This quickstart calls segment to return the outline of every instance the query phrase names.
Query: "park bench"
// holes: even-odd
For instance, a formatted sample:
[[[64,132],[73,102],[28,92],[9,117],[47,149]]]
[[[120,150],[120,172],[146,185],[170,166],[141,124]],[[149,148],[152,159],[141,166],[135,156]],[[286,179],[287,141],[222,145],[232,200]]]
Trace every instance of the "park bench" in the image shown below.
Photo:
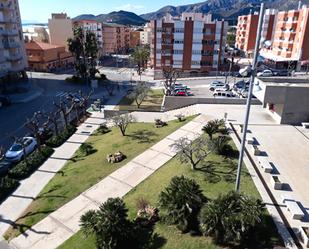
[[[302,124],[303,128],[308,129],[309,127],[309,122],[303,122]]]
[[[260,165],[264,170],[264,172],[269,173],[271,173],[273,170],[273,168],[269,161],[268,162],[267,157],[263,157],[259,156],[258,159],[258,161]]]
[[[294,200],[284,200],[284,203],[287,207],[288,211],[290,211],[292,215],[293,220],[294,219],[301,220],[304,218],[304,214],[298,203]]]
[[[255,156],[259,156],[260,155],[260,151],[258,146],[256,145],[252,145],[251,148],[252,152]]]
[[[247,138],[246,139],[248,144],[254,144],[254,138],[251,134],[247,134]]]

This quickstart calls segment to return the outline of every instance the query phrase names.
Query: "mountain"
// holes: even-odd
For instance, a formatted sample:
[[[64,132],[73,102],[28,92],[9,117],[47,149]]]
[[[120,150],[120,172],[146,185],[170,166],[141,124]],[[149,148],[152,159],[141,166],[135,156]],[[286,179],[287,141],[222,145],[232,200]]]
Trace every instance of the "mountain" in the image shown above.
[[[157,11],[141,15],[142,19],[151,20],[161,18],[168,13],[174,16],[178,16],[185,12],[201,12],[205,14],[210,13],[215,18],[228,20],[232,24],[236,22],[238,16],[250,13],[250,11],[255,11],[259,10],[259,6],[264,1],[266,8],[275,8],[281,10],[285,10],[294,9],[298,7],[298,0],[208,0],[200,3],[178,6],[166,6],[162,8]],[[305,4],[309,4],[309,0],[303,0],[302,3]]]
[[[132,12],[122,11],[115,11],[108,14],[102,14],[95,16],[96,15],[86,14],[80,15],[72,19],[75,20],[95,20],[99,22],[107,22],[125,25],[130,25],[137,26],[144,25],[147,21],[141,17]]]

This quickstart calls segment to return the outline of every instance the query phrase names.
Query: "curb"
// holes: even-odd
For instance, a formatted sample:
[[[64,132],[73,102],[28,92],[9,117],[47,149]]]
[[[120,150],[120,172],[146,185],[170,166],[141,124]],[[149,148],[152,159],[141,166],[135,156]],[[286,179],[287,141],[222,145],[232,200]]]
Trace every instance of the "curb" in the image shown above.
[[[33,100],[42,95],[43,91],[44,90],[41,90],[37,91],[31,95],[27,97],[14,100],[13,98],[12,102],[14,104],[26,103]]]

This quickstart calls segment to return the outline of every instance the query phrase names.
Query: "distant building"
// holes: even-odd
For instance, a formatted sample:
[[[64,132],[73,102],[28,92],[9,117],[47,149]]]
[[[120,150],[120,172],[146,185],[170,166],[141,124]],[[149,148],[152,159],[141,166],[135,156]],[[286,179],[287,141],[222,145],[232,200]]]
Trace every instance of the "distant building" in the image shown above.
[[[103,23],[103,49],[105,54],[109,54],[118,53],[123,54],[127,53],[127,52],[130,47],[130,28],[126,26],[117,24],[109,23]]]
[[[98,42],[99,50],[99,56],[103,55],[104,54],[103,47],[103,32],[102,23],[98,22],[94,20],[77,20],[79,21],[74,21],[74,26],[80,26],[85,32],[89,31],[95,34]]]
[[[51,44],[33,41],[29,41],[31,42],[26,43],[26,51],[30,70],[35,71],[47,72],[51,72],[72,67],[74,62],[74,58],[71,53],[66,51],[65,46],[51,45]]]
[[[50,43],[50,39],[49,32],[48,28],[44,26],[40,26],[32,25],[30,26],[23,26],[23,34],[24,40],[25,42],[34,41],[41,42]]]
[[[25,51],[24,43],[22,33],[21,21],[20,16],[19,5],[17,0],[14,1],[0,0],[0,81],[6,81],[9,74],[16,73],[22,73],[23,76],[24,69],[27,67],[27,61]]]
[[[147,23],[144,28],[144,30],[140,32],[140,41],[142,45],[150,45],[151,41],[151,28],[150,23]]]
[[[140,36],[141,38],[141,32],[143,31],[131,31],[130,34],[130,48],[134,48],[133,49],[138,46],[141,45],[141,41]]]
[[[183,72],[187,72],[193,75],[200,72],[204,72],[204,73],[216,70],[223,66],[224,57],[224,53],[228,23],[224,21],[212,21],[211,15],[204,15],[201,13],[183,13],[181,17],[173,17],[169,15],[161,19],[152,21],[151,24],[152,31],[151,44],[151,63],[155,70],[161,71],[165,67],[171,67],[179,70]]]
[[[65,46],[68,51],[67,39],[74,37],[73,36],[73,25],[72,20],[68,17],[66,13],[54,13],[53,15],[52,13],[52,18],[48,20],[48,26],[50,34],[50,43],[55,45],[64,46]]]

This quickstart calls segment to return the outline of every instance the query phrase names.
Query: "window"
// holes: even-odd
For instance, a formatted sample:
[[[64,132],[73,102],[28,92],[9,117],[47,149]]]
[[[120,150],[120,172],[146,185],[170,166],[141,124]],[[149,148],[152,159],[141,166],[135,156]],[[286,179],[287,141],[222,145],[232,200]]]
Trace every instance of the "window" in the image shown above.
[[[183,44],[185,42],[182,40],[175,40],[174,43],[177,44]]]
[[[191,65],[200,65],[202,63],[199,61],[193,61],[192,60]]]
[[[175,33],[183,33],[184,32],[184,28],[175,28]]]
[[[183,54],[183,50],[174,50],[174,52],[173,50],[174,54]]]
[[[201,51],[199,50],[192,50],[192,54],[201,54]]]
[[[175,65],[182,65],[182,61],[180,60],[174,60],[173,63]]]

